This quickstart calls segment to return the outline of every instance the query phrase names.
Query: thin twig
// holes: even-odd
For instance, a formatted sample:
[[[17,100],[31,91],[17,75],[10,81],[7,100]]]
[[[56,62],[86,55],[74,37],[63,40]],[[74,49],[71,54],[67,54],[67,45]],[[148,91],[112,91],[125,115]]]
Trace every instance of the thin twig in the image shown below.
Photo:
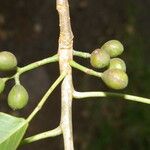
[[[62,73],[52,85],[43,97],[38,104],[31,114],[29,116],[27,119],[27,122],[30,122],[33,118],[38,112],[42,107],[50,95],[53,91],[64,78],[66,76],[66,72],[62,72]]]
[[[58,54],[54,54],[56,55],[40,60],[41,61],[37,61],[26,66],[19,68],[17,69],[19,70],[17,70],[19,74],[21,74],[30,70],[32,70],[36,68],[44,65],[47,64],[58,61]]]
[[[26,72],[34,69],[44,65],[47,64],[58,61],[58,54],[55,54],[55,55],[41,60],[34,62],[23,67],[18,67],[16,72],[13,76],[7,77],[6,76],[5,81],[15,78],[15,79],[18,84],[19,80],[18,82],[19,79],[19,76],[24,73]]]
[[[21,145],[27,144],[40,140],[45,139],[50,137],[54,137],[59,135],[62,134],[62,131],[59,125],[58,127],[52,130],[48,131],[38,134],[32,136],[24,139],[21,143]]]
[[[74,91],[73,96],[74,98],[79,99],[93,97],[118,97],[126,100],[138,102],[148,104],[150,104],[150,99],[142,97],[132,95],[120,93],[106,92],[101,92],[103,91],[99,92],[94,91],[96,92],[80,92]]]

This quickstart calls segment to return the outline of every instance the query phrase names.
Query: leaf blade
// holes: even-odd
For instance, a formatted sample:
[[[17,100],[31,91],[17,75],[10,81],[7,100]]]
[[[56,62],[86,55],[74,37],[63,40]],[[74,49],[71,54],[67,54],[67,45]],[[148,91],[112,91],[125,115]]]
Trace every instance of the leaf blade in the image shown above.
[[[16,149],[18,146],[25,133],[28,126],[28,124],[26,120],[22,118],[19,118],[12,116],[9,115],[4,113],[0,113],[0,150],[16,150]]]

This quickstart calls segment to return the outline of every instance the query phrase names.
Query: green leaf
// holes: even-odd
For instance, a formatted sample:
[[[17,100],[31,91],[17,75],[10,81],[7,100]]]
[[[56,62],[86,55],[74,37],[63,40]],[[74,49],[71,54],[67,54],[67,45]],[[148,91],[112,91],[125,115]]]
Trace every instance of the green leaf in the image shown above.
[[[0,112],[0,150],[16,150],[19,145],[20,142],[23,137],[28,126],[28,124],[26,120],[22,118],[18,118],[7,114],[3,113]]]

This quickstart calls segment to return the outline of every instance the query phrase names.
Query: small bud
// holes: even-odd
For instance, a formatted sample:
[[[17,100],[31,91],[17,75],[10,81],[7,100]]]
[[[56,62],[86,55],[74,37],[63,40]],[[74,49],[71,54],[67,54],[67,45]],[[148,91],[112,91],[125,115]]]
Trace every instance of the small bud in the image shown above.
[[[10,71],[16,68],[17,66],[17,60],[14,54],[11,53],[7,51],[2,51],[4,52],[0,52],[0,71]]]
[[[8,104],[11,108],[15,110],[17,109],[21,109],[27,105],[28,99],[29,98],[28,93],[25,88],[21,85],[15,84],[17,85],[14,85],[8,95]]]
[[[121,42],[117,40],[111,40],[107,42],[100,48],[108,52],[110,56],[111,57],[115,57],[119,55],[121,55],[124,50],[124,48]]]
[[[123,71],[119,69],[109,69],[105,71],[102,76],[102,79],[106,85],[110,88],[118,90],[123,89],[128,85],[128,78],[127,74]]]
[[[91,53],[90,62],[93,67],[101,69],[99,68],[103,68],[109,65],[110,59],[110,57],[108,53],[107,52],[100,49],[97,49],[95,50]]]
[[[118,58],[114,58],[110,60],[109,70],[110,69],[119,69],[124,71],[125,73],[126,71],[126,65],[124,61],[122,59]]]

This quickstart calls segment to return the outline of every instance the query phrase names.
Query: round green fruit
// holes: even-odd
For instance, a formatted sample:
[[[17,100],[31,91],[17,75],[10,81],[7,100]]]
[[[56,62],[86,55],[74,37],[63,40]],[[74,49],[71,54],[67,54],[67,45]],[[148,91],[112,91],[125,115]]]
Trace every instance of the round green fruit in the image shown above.
[[[124,50],[124,48],[121,42],[117,40],[111,40],[107,42],[100,48],[108,52],[110,56],[111,57],[115,57],[121,54],[122,54],[122,53]]]
[[[0,78],[0,95],[4,90],[5,86],[5,82],[4,79]]]
[[[99,68],[103,68],[109,65],[110,59],[110,57],[108,53],[107,52],[100,49],[97,49],[95,50],[91,53],[90,62],[93,67],[101,69]]]
[[[105,71],[102,75],[102,79],[106,85],[110,88],[118,90],[123,89],[128,85],[128,78],[127,74],[123,71],[119,69],[109,69]]]
[[[17,65],[17,60],[14,54],[11,53],[7,51],[2,51],[4,52],[0,52],[0,70],[3,71],[9,71],[15,69]]]
[[[15,110],[20,109],[21,109],[26,106],[27,103],[29,98],[28,93],[24,87],[21,85],[18,84],[14,85],[8,95],[8,104],[11,108]]]
[[[125,73],[126,71],[126,65],[124,61],[122,59],[118,58],[114,58],[110,60],[109,70],[110,69],[119,69],[124,71]]]

